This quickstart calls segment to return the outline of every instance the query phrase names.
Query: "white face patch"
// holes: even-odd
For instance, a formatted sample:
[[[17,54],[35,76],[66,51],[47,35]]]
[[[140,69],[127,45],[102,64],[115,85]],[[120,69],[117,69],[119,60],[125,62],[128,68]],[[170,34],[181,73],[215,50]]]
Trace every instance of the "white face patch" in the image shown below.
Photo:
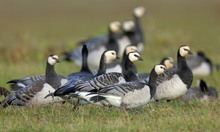
[[[107,51],[105,54],[106,62],[108,63],[114,60],[116,60],[117,55],[115,51],[113,50],[109,50],[111,51]]]
[[[187,51],[191,51],[190,50],[189,46],[184,46],[179,48],[181,49],[179,51],[181,56],[184,57],[187,55],[188,55],[189,52]]]
[[[158,75],[165,72],[166,67],[163,65],[156,65],[155,67],[155,71]]]
[[[169,69],[173,67],[173,63],[170,59],[166,59],[164,63],[164,65],[165,65],[167,69]]]
[[[137,51],[137,47],[135,46],[127,46],[126,49],[126,54],[130,53],[131,52]]]
[[[116,21],[111,23],[110,24],[110,30],[114,32],[120,31],[119,30],[121,25],[120,22]]]
[[[145,12],[145,8],[143,7],[138,7],[134,9],[134,15],[137,17],[142,17],[143,16]]]
[[[129,32],[127,31],[132,31],[135,27],[135,23],[132,21],[125,21],[124,23],[123,21],[122,28],[123,30]]]
[[[140,56],[139,53],[135,52],[131,53],[130,53],[128,57],[131,62],[137,61],[138,60]]]
[[[57,63],[58,57],[57,55],[52,55],[54,56],[49,56],[48,59],[48,63],[51,65],[55,65]]]

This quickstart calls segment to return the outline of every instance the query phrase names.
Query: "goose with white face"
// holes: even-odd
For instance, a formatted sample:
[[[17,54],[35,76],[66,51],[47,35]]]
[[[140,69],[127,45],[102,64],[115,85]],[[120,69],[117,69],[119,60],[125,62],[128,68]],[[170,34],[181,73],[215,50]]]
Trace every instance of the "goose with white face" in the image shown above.
[[[133,12],[135,13],[133,14],[137,17],[142,17],[143,16],[145,12],[145,8],[143,7],[136,7]]]
[[[130,52],[128,56],[129,60],[132,62],[139,60],[139,61],[143,61],[143,60],[138,52]]]
[[[120,59],[117,55],[116,51],[112,50],[108,51],[105,53],[106,62],[109,63],[117,59]]]
[[[116,32],[120,30],[121,24],[120,22],[116,21],[112,22],[111,22],[109,26],[111,31],[114,32]]]
[[[180,55],[183,57],[188,56],[186,55],[191,55],[192,53],[190,50],[189,46],[181,46],[179,50]]]
[[[156,65],[155,67],[155,71],[158,75],[164,73],[167,68],[163,65]]]
[[[164,61],[164,64],[168,70],[169,69],[171,68],[175,65],[173,65],[174,61],[173,58],[169,57]]]
[[[48,63],[51,65],[55,65],[55,64],[60,62],[58,56],[53,54],[49,56],[48,59]]]
[[[132,31],[133,31],[135,27],[135,23],[133,21],[129,20],[128,21],[124,21],[122,25],[122,29],[127,32]]]
[[[137,51],[137,47],[135,46],[127,46],[126,49],[126,54],[130,53],[131,52]]]

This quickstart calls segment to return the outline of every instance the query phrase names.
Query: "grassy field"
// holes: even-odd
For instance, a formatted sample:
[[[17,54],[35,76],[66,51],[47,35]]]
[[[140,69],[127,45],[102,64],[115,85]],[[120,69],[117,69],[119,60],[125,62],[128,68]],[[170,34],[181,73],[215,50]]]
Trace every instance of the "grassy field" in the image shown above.
[[[11,79],[44,73],[45,69],[45,61],[48,55],[52,53],[60,55],[64,51],[69,50],[74,47],[76,42],[84,38],[95,35],[101,34],[106,32],[108,23],[115,20],[123,21],[132,18],[131,14],[134,7],[142,5],[146,8],[146,14],[142,20],[145,32],[146,40],[146,45],[143,53],[141,53],[145,61],[137,63],[139,71],[148,71],[165,56],[171,56],[176,59],[177,48],[182,44],[188,44],[192,51],[203,50],[210,56],[214,63],[220,63],[220,57],[219,53],[220,45],[220,2],[215,0],[188,0],[184,1],[168,0],[164,1],[144,0],[135,1],[131,0],[115,0],[107,1],[99,0],[87,1],[51,0],[45,1],[41,0],[37,1],[22,0],[18,1],[14,1],[0,0],[0,70],[0,85],[8,88],[7,81]],[[56,104],[44,107],[10,107],[6,109],[0,109],[0,131],[103,131],[220,131],[219,109],[220,104],[219,99],[206,105],[196,101],[188,103],[184,103],[178,100],[172,101],[168,103],[163,102],[157,106],[152,102],[149,104],[154,108],[154,112],[146,106],[133,110],[123,112],[114,107],[109,109],[91,105],[83,106],[77,111],[71,111],[72,105],[68,104]],[[72,72],[78,71],[80,69],[73,63],[64,62],[56,65],[57,72],[65,75]],[[197,78],[202,78],[207,80],[208,84],[217,87],[218,92],[220,90],[219,73],[215,70],[211,76],[205,77],[194,77],[193,86]]]

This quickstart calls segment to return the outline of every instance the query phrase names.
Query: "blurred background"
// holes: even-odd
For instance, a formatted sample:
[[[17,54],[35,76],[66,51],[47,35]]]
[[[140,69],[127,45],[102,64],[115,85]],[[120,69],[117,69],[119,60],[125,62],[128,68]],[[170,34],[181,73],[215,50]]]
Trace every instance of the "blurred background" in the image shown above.
[[[1,72],[0,77],[2,85],[6,85],[5,81],[15,78],[43,73],[45,69],[45,61],[48,55],[52,53],[60,55],[64,51],[68,51],[75,47],[77,42],[83,39],[105,33],[107,32],[107,25],[111,22],[116,20],[121,21],[132,19],[132,12],[135,7],[142,6],[146,8],[146,13],[142,20],[142,24],[144,28],[146,41],[144,52],[141,53],[144,59],[144,63],[137,63],[139,71],[149,71],[155,63],[159,63],[160,59],[166,56],[170,56],[176,59],[177,48],[182,44],[188,44],[192,51],[200,50],[204,50],[211,59],[216,63],[220,63],[220,5],[220,1],[214,0],[187,0],[183,1],[179,0],[130,0],[94,0],[90,1],[86,0],[82,0],[78,1],[74,0],[40,0],[36,1],[32,0],[0,0],[0,66]],[[70,73],[79,69],[74,63],[64,63],[57,65],[59,73],[64,74]],[[216,84],[218,78],[209,78]]]

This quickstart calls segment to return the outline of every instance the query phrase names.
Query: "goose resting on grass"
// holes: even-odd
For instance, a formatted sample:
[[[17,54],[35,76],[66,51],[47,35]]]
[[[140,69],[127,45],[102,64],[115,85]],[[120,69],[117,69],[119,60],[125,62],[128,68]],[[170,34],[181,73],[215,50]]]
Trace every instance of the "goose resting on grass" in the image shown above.
[[[192,84],[193,76],[191,69],[187,65],[185,57],[190,54],[192,54],[192,52],[190,50],[189,46],[183,45],[179,47],[177,54],[177,70],[174,72],[169,72],[165,74],[162,74],[162,76],[158,76],[157,81],[157,90],[155,95],[155,99],[156,101],[163,100],[170,100],[175,99],[185,94],[186,93],[188,88],[190,88],[191,84]]]
[[[4,108],[9,106],[10,105],[26,106],[29,105],[40,105],[47,104],[55,102],[59,102],[63,100],[62,99],[58,97],[53,98],[51,97],[50,97],[46,99],[44,97],[51,92],[54,92],[55,90],[56,89],[68,81],[67,80],[66,78],[62,78],[55,72],[54,65],[59,62],[58,57],[58,56],[53,54],[48,57],[48,58],[46,66],[46,76],[45,80],[40,80],[36,81],[24,88],[19,89],[13,93],[9,94],[1,103],[0,107],[2,107]]]
[[[135,81],[118,84],[110,85],[102,88],[97,92],[93,92],[77,91],[72,95],[74,96],[85,100],[93,104],[100,105],[106,105],[110,106],[110,105],[118,107],[124,109],[138,107],[147,104],[154,96],[156,92],[156,80],[157,76],[165,71],[166,67],[162,65],[155,65],[150,74],[149,84]]]
[[[218,94],[215,88],[213,87],[208,87],[205,81],[201,79],[199,80],[197,80],[197,86],[191,87],[191,88],[187,90],[186,95],[185,93],[182,97],[181,95],[181,100],[186,101],[194,100],[198,100],[202,102],[204,102],[212,100],[217,100],[218,98]]]

